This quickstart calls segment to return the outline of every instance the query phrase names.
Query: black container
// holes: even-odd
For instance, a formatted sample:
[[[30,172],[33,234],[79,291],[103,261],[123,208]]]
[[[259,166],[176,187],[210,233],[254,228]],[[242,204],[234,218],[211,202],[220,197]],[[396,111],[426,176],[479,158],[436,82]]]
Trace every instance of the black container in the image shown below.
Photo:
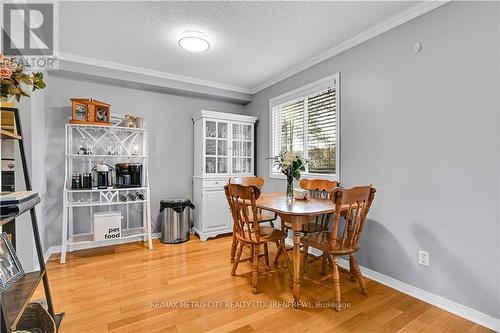
[[[83,174],[82,183],[82,188],[87,189],[91,189],[92,187],[92,177],[91,173],[85,173]]]
[[[110,176],[110,171],[109,173],[110,168],[108,165],[104,164],[98,164],[92,169],[95,169],[97,174],[97,188],[100,189],[107,189],[107,188],[112,186],[112,183],[109,176]]]
[[[108,188],[108,184],[109,172],[107,171],[98,171],[97,174],[97,184],[98,182],[97,188],[100,189],[106,189]]]
[[[74,189],[81,189],[82,187],[82,175],[78,173],[74,173],[72,176],[71,188]]]

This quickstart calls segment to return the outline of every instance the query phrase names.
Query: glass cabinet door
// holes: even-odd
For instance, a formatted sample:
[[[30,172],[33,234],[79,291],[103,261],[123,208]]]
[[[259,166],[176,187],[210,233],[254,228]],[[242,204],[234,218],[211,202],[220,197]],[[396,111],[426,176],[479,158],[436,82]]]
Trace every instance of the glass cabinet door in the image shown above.
[[[228,142],[228,122],[206,121],[205,124],[205,173],[210,174],[228,174],[228,159],[229,155]]]
[[[205,134],[207,138],[215,138],[217,134],[216,130],[217,132],[216,122],[212,121],[206,121],[206,127]]]
[[[252,172],[252,160],[253,154],[252,135],[253,137],[252,125],[244,124],[233,123],[232,126],[232,162],[231,160],[232,172],[235,174],[246,174]]]

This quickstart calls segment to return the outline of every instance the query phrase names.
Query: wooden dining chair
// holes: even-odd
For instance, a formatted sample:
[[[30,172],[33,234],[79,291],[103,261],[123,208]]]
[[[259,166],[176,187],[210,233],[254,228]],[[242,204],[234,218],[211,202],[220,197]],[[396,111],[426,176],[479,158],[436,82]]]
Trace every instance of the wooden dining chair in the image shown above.
[[[308,190],[311,198],[324,198],[328,199],[334,191],[339,185],[337,181],[332,181],[324,179],[302,179],[299,186],[303,189]],[[311,219],[310,223],[303,224],[301,230],[301,237],[309,234],[322,232],[328,230],[328,226],[334,214],[323,214]],[[281,223],[281,227],[284,233],[288,235],[288,230],[292,228],[291,222],[282,219]],[[321,271],[325,271],[325,262]],[[313,259],[316,260],[320,258],[320,257]],[[293,248],[289,248],[289,250],[293,250]],[[324,261],[327,258],[323,258]]]
[[[246,186],[257,186],[261,190],[264,184],[264,178],[260,177],[250,177],[233,177],[229,179],[229,184],[236,184]],[[257,220],[259,224],[262,223],[269,222],[270,226],[274,228],[274,222],[277,218],[276,214],[272,213],[266,212],[259,208],[257,208]],[[231,249],[230,258],[231,263],[233,263],[235,256],[237,244],[237,240],[234,234],[234,229]],[[266,260],[268,260],[268,250],[266,244],[265,248],[265,252]],[[253,218],[252,214],[249,214],[250,220],[253,224]],[[270,264],[267,262],[268,266]]]
[[[276,244],[278,248],[282,248],[282,253],[285,257],[286,268],[291,276],[291,265],[287,254],[284,248],[284,242],[286,235],[281,231],[268,226],[262,226],[251,221],[257,221],[257,215],[256,200],[260,195],[260,189],[255,185],[246,186],[235,184],[229,184],[224,187],[227,199],[233,216],[234,234],[237,240],[237,249],[231,275],[236,275],[236,271],[240,261],[244,245],[250,245],[252,252],[253,269],[252,272],[252,292],[257,294],[257,286],[259,270],[258,266],[260,246],[272,242]],[[267,274],[280,268],[271,269],[266,265]]]
[[[330,258],[332,266],[332,271],[334,295],[337,311],[341,310],[340,278],[337,261],[337,257],[341,255],[349,255],[350,269],[351,274],[355,276],[360,286],[362,294],[366,294],[366,286],[364,281],[354,254],[360,248],[360,238],[366,221],[366,217],[373,201],[376,190],[371,186],[364,186],[348,189],[338,188],[334,190],[331,199],[335,206],[335,212],[340,212],[344,210],[345,214],[335,214],[331,231],[325,231],[318,234],[310,234],[301,239],[304,249],[304,277],[310,280],[307,276],[308,266],[308,248],[312,247],[321,251]],[[321,283],[326,279],[324,278],[319,281],[313,281]],[[341,216],[344,223],[340,224]]]
[[[334,191],[338,186],[338,182],[322,179],[302,179],[300,182],[300,187],[305,190],[308,190],[311,198],[323,198],[328,199]],[[331,219],[333,214],[322,214],[311,220],[311,223],[302,225],[301,233],[307,235],[307,234],[320,232],[328,230],[328,225]],[[287,232],[291,228],[291,224],[288,220],[283,222]]]

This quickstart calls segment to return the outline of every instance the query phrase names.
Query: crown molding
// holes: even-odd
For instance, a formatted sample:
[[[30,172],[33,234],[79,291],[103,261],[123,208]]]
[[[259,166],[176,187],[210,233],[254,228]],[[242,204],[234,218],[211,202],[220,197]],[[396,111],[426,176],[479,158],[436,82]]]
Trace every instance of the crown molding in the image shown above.
[[[116,70],[159,78],[162,79],[175,81],[183,83],[192,84],[217,89],[246,94],[250,94],[250,89],[221,83],[213,81],[206,80],[175,74],[129,65],[98,59],[86,57],[59,51],[58,54],[58,60],[61,60],[76,63]]]
[[[195,121],[199,119],[204,117],[214,119],[226,120],[230,120],[242,122],[255,123],[258,119],[257,117],[245,115],[236,114],[209,110],[201,110],[198,112],[192,117],[193,121]]]
[[[252,95],[260,91],[286,79],[364,42],[382,34],[417,17],[422,15],[449,2],[451,0],[444,0],[442,1],[424,1],[403,12],[398,14],[379,24],[335,46],[302,63],[291,68],[263,82],[252,88],[248,88],[231,85],[213,81],[159,71],[136,66],[129,65],[62,52],[58,51],[58,59],[65,61],[127,72],[133,74],[138,74],[183,83],[196,85],[233,92]]]
[[[400,13],[377,25],[333,47],[302,63],[291,68],[280,74],[257,85],[249,90],[249,94],[254,94],[260,91],[284,80],[313,66],[337,55],[366,41],[378,36],[396,27],[439,7],[449,2],[451,0],[446,0],[442,1],[426,1],[416,5],[405,11]]]

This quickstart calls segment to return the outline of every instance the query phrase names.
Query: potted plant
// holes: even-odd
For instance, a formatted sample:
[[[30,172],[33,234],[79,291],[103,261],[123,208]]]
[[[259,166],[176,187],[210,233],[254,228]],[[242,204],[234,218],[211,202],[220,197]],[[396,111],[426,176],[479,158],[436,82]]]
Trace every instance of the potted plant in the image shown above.
[[[287,196],[287,201],[292,202],[294,197],[293,186],[293,180],[300,180],[301,172],[305,171],[305,165],[307,162],[298,155],[290,153],[291,152],[284,151],[277,156],[270,158],[273,162],[273,165],[277,167],[287,178],[287,188],[286,192]]]
[[[38,89],[43,89],[47,86],[43,80],[43,73],[39,72],[31,72],[26,70],[23,65],[19,64],[0,53],[0,98],[1,106],[14,107],[14,101],[19,102],[21,96],[30,97],[30,93]]]

